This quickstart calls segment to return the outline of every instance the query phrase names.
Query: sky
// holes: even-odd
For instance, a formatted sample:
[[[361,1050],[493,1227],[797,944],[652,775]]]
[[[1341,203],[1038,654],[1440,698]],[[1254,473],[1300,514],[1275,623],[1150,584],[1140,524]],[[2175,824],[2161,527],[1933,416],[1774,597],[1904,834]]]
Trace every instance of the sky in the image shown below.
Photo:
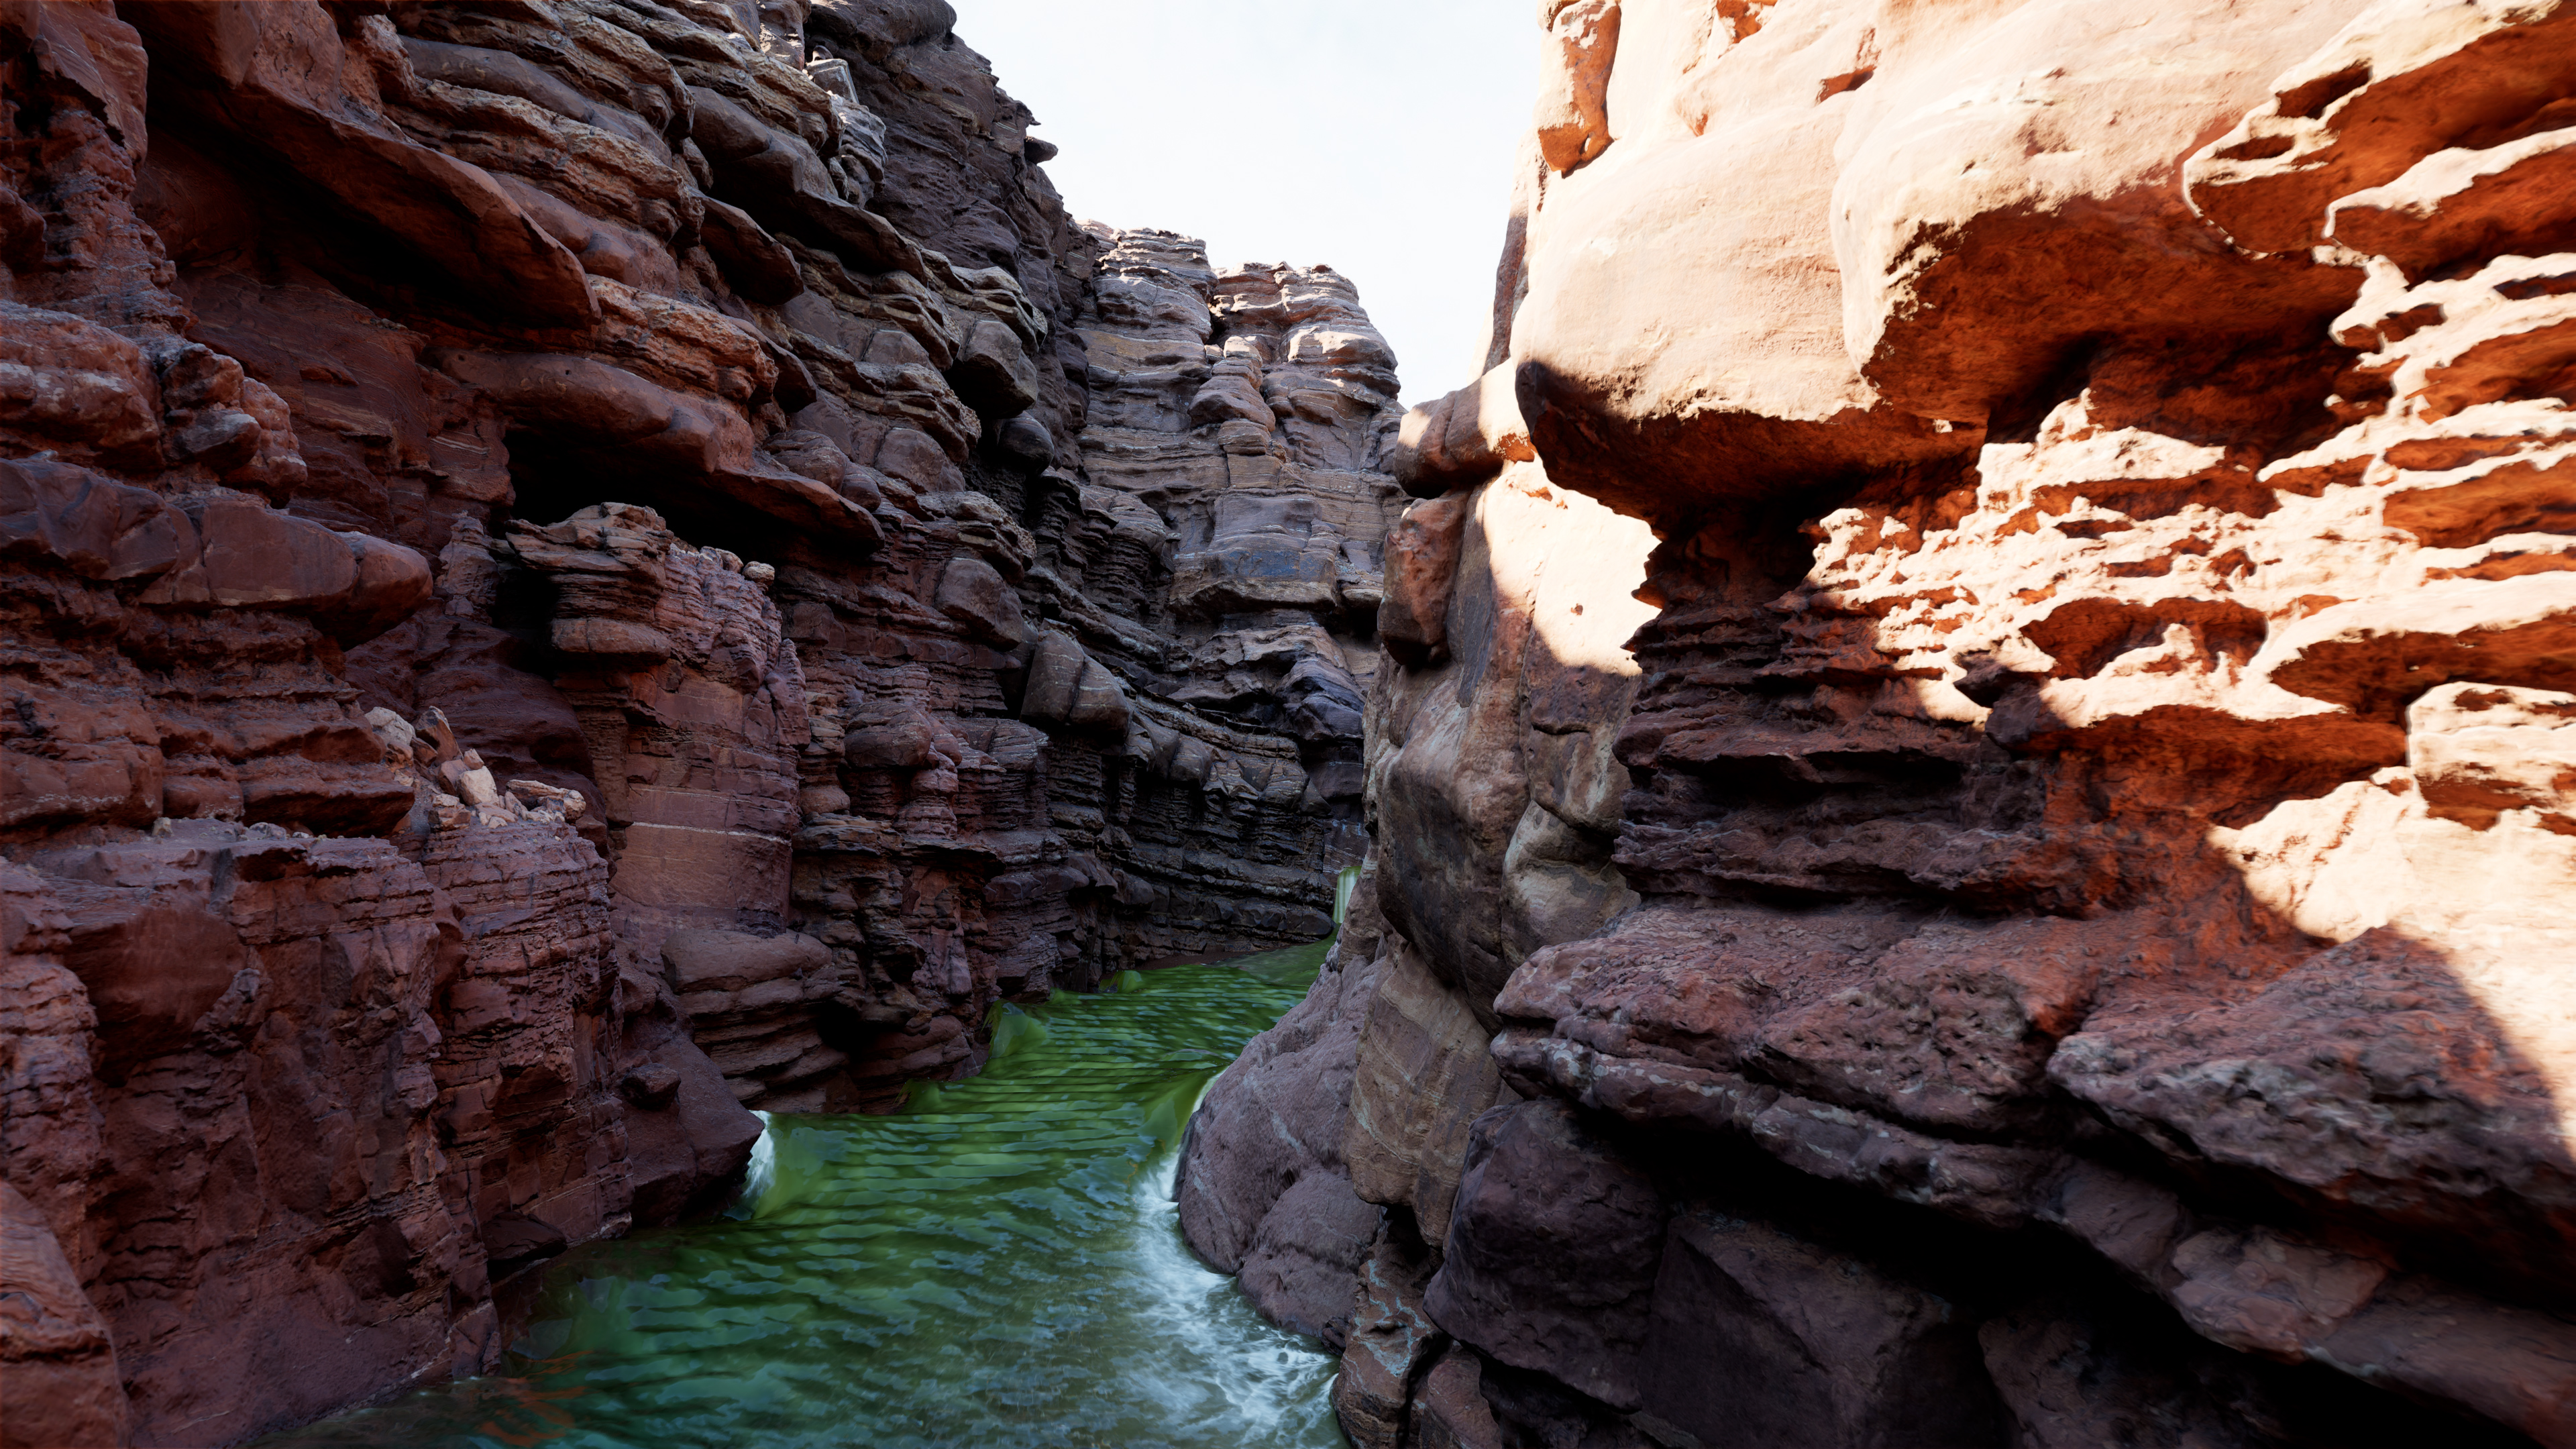
[[[1219,268],[1249,261],[1329,264],[1357,284],[1363,305],[1396,351],[1407,404],[1433,399],[1475,376],[1509,195],[1512,157],[1531,111],[1541,33],[1528,0],[955,0],[958,37],[991,59],[1001,85],[1039,118],[1033,134],[1061,148],[1045,168],[1076,217],[1124,227],[1154,226],[1203,238]]]

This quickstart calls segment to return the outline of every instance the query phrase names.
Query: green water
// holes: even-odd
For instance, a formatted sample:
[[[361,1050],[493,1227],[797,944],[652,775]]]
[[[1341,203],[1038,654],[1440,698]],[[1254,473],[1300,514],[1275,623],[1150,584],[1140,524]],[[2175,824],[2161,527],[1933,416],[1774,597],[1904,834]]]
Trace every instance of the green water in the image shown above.
[[[1229,1279],[1204,1269],[1180,1242],[1169,1190],[1178,1141],[1202,1089],[1228,1060],[1302,996],[1325,952],[1323,943],[1224,963],[1120,975],[1115,993],[1002,1010],[989,1069],[969,1082],[918,1086],[898,1116],[773,1116],[740,1204],[727,1219],[577,1248],[550,1267],[540,1309],[498,1370],[266,1441],[271,1446],[633,1446],[1116,1446],[1120,1449],[1343,1445],[1326,1398],[1335,1362],[1314,1343],[1260,1321]]]

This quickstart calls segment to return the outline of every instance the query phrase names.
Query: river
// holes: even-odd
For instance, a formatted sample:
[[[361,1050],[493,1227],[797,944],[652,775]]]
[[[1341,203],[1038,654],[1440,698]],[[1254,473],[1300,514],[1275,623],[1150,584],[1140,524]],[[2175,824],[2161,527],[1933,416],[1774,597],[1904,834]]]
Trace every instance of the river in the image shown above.
[[[917,1086],[899,1115],[771,1116],[737,1205],[722,1219],[578,1247],[550,1265],[537,1310],[499,1369],[263,1441],[277,1449],[551,1445],[595,1449],[784,1446],[1288,1449],[1344,1445],[1327,1400],[1336,1361],[1312,1341],[1261,1321],[1229,1278],[1205,1269],[1181,1242],[1170,1192],[1179,1139],[1201,1091],[1223,1065],[1302,996],[1325,952],[1321,944],[1232,962],[1120,973],[1115,992],[1001,1009],[992,1064],[972,1081]]]

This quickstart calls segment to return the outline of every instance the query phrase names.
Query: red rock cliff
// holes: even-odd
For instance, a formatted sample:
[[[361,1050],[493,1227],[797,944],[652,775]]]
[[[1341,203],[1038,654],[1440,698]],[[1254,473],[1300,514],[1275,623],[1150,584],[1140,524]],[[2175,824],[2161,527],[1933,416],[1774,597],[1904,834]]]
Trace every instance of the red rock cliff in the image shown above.
[[[493,0],[493,4],[71,3],[0,4],[0,948],[0,1143],[6,1143],[3,1443],[231,1443],[490,1359],[501,1344],[496,1288],[571,1243],[702,1208],[728,1191],[767,1110],[882,1107],[907,1079],[973,1071],[989,1006],[1142,963],[1308,941],[1329,928],[1330,865],[1356,857],[1381,544],[1401,496],[1376,461],[1397,427],[1393,357],[1330,269],[1215,269],[1187,238],[1076,225],[1037,165],[1051,153],[937,0]]]
[[[2275,0],[2143,8],[2034,0],[1548,0],[1550,73],[1511,222],[1485,376],[1406,419],[1394,469],[1419,498],[1391,535],[1368,747],[1375,903],[1294,1025],[1219,1084],[1187,1168],[1183,1222],[1210,1257],[1290,1284],[1264,1305],[1348,1345],[1336,1400],[1361,1444],[2576,1444],[2576,772],[2576,519],[2567,482],[2576,10],[2565,5]],[[1321,1090],[1267,1065],[1309,1040],[1342,1042]]]

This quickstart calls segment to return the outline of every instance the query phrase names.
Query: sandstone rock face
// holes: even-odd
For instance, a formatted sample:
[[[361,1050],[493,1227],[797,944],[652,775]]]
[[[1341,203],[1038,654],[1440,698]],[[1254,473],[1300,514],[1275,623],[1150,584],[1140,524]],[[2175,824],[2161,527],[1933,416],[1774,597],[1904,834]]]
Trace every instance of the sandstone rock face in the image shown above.
[[[129,1410],[108,1331],[40,1212],[14,1188],[0,1183],[0,1268],[13,1291],[6,1348],[0,1354],[9,1372],[11,1405],[0,1438],[14,1449],[39,1449],[43,1446],[119,1442],[129,1434]]]
[[[507,1337],[494,1287],[571,1243],[708,1208],[730,1190],[766,1111],[890,1105],[905,1079],[975,1070],[990,1007],[1128,966],[1314,940],[1330,927],[1331,868],[1361,854],[1362,735],[1387,534],[1397,515],[1393,357],[1329,269],[1216,272],[1188,239],[1076,226],[1037,165],[1049,152],[938,3],[561,3],[347,7],[292,3],[0,6],[0,978],[0,1094],[7,1211],[5,1372],[55,1384],[42,1421],[7,1410],[9,1442],[241,1442],[436,1374],[487,1365]],[[1335,1303],[1381,1214],[1331,1175],[1349,1236],[1279,1268],[1282,1300]]]
[[[1365,1269],[1383,1279],[1389,1302],[1419,1300],[1420,1282],[1408,1282],[1404,1240],[1390,1241],[1384,1210],[1353,1185],[1360,1172],[1348,1156],[1354,1070],[1366,1024],[1389,964],[1379,952],[1383,925],[1369,905],[1364,872],[1347,919],[1308,997],[1219,1074],[1192,1120],[1175,1186],[1181,1232],[1196,1252],[1220,1270],[1236,1274],[1255,1308],[1274,1321],[1335,1343],[1387,1335],[1386,1306],[1375,1314],[1351,1301],[1353,1274]],[[1376,1380],[1400,1408],[1407,1372]],[[1398,1337],[1411,1344],[1419,1312],[1402,1318]],[[1391,1426],[1401,1420],[1381,1403],[1376,1416]]]
[[[1187,1173],[1178,1182],[1179,1212],[1186,1236],[1221,1270],[1238,1274],[1252,1303],[1270,1319],[1316,1336],[1338,1337],[1350,1327],[1352,1275],[1379,1238],[1384,1212],[1355,1192],[1343,1153],[1351,1062],[1357,1048],[1360,1008],[1376,982],[1371,962],[1342,959],[1319,980],[1319,989],[1263,1038],[1259,1052],[1239,1059],[1192,1125],[1192,1143],[1202,1162],[1236,1165],[1237,1172]],[[1286,1172],[1267,1170],[1284,1157]]]
[[[1378,1443],[1462,1443],[1456,1390],[1470,1373],[1500,1443],[2576,1443],[2575,853],[2565,732],[2576,697],[2576,556],[2558,458],[2566,443],[2564,142],[2576,18],[2565,6],[2306,0],[2132,9],[2018,0],[1938,6],[1625,2],[1542,6],[1551,67],[1499,277],[1486,374],[1405,420],[1387,466],[1420,499],[1392,537],[1368,750],[1373,862],[1390,960],[1352,1068],[1351,1178],[1434,1255],[1419,1303],[1449,1349],[1405,1327],[1375,1266],[1355,1278],[1349,1424]],[[1561,649],[1576,608],[1603,633]],[[1466,1066],[1484,1037],[1499,1086]]]

